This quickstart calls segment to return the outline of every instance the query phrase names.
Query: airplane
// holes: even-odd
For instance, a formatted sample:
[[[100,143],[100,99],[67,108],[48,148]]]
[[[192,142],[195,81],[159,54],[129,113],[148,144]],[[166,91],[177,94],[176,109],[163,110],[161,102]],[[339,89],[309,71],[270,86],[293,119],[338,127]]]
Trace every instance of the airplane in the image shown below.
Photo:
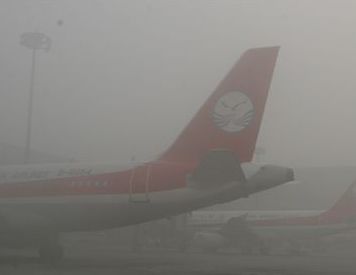
[[[66,232],[102,230],[136,224],[175,215],[211,205],[237,199],[294,180],[294,173],[292,168],[269,165],[260,165],[251,162],[278,53],[279,47],[252,48],[245,52],[175,141],[164,153],[154,160],[141,163],[131,163],[123,165],[81,164],[72,163],[62,164],[40,164],[16,165],[0,167],[0,245],[15,247],[30,245],[38,248],[40,258],[47,262],[55,262],[63,258],[63,249],[59,242],[59,234]]]
[[[194,237],[195,245],[208,251],[215,251],[228,245],[234,245],[249,251],[256,247],[262,253],[267,253],[273,244],[288,244],[289,252],[293,254],[298,254],[302,253],[303,243],[308,243],[308,245],[318,245],[321,238],[331,235],[352,231],[356,229],[356,182],[353,182],[330,209],[322,211],[285,211],[281,210],[275,211],[209,211],[199,210],[192,213],[188,223],[190,227],[197,228],[210,228],[210,230],[198,231]]]

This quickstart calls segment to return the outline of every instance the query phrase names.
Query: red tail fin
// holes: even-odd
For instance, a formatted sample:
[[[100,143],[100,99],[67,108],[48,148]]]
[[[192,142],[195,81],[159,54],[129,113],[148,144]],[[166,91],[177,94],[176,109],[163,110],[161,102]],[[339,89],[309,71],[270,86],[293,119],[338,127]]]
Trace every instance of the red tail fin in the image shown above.
[[[245,52],[237,63],[205,103],[196,115],[191,121],[168,151],[163,155],[161,159],[167,161],[194,161],[198,160],[208,151],[214,149],[227,149],[232,151],[238,155],[241,162],[248,162],[252,159],[268,92],[276,60],[278,53],[279,47],[270,47],[266,48],[261,48],[251,49]]]
[[[352,220],[356,220],[356,182],[352,183],[336,203],[328,210],[321,215],[322,219],[326,219],[324,220],[330,223],[331,222],[347,222]]]

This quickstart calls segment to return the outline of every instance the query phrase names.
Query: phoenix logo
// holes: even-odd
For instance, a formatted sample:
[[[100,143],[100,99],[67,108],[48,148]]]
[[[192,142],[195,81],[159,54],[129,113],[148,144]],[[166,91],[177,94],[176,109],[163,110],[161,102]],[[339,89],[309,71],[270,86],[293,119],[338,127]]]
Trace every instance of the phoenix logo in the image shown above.
[[[227,132],[235,133],[239,132],[244,129],[249,125],[253,118],[254,114],[254,107],[250,99],[242,92],[235,91],[225,94],[219,98],[214,107],[213,114],[213,120],[216,126],[223,130]]]

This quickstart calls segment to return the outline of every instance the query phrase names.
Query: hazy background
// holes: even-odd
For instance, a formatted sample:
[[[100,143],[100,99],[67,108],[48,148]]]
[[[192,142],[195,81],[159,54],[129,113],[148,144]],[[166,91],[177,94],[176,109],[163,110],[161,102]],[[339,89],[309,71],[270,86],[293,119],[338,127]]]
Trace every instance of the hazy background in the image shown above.
[[[309,1],[263,0],[259,1],[157,0],[146,1],[32,0],[1,0],[0,5],[0,141],[20,145],[24,144],[31,52],[19,44],[21,32],[42,31],[52,38],[53,45],[49,53],[39,52],[35,89],[32,146],[36,150],[86,161],[100,161],[129,160],[133,156],[143,160],[157,155],[167,147],[191,118],[243,51],[251,47],[282,45],[271,88],[258,144],[266,149],[264,161],[287,165],[356,165],[356,77],[356,34],[356,1]]]

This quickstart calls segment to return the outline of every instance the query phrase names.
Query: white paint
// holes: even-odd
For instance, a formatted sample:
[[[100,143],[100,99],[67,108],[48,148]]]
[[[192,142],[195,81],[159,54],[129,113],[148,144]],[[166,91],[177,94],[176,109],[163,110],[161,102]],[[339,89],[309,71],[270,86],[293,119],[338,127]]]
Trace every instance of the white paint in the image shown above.
[[[227,132],[236,133],[241,131],[247,127],[253,119],[254,113],[254,107],[251,101],[248,96],[241,92],[235,91],[224,94],[216,103],[214,107],[213,114],[213,120],[216,126],[223,130]]]

